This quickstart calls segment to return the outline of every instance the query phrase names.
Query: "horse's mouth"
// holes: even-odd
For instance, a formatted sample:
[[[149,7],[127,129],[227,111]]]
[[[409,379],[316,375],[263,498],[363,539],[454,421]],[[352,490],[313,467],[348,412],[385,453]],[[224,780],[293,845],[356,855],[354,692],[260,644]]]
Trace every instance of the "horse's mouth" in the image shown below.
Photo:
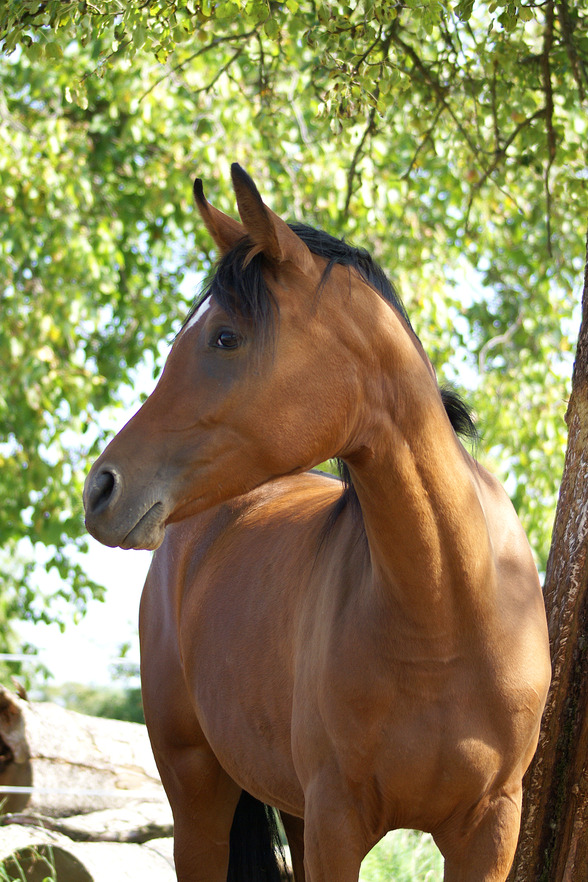
[[[159,547],[164,538],[165,530],[165,523],[163,515],[164,506],[162,502],[157,502],[143,515],[120,543],[120,547],[124,549],[139,549],[154,550]]]

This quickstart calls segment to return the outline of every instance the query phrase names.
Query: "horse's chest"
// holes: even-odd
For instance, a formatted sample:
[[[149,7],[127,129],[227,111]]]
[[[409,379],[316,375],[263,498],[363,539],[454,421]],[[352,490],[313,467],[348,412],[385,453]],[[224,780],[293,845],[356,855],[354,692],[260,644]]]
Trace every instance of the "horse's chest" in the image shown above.
[[[476,798],[498,774],[508,752],[509,725],[492,717],[503,712],[493,696],[481,694],[477,676],[463,660],[446,658],[435,663],[422,659],[382,659],[383,652],[365,652],[341,640],[333,658],[324,658],[322,674],[314,679],[315,706],[303,705],[303,696],[311,691],[310,681],[303,683],[294,704],[301,710],[294,718],[299,727],[294,733],[297,755],[301,756],[307,778],[314,773],[305,762],[311,743],[323,740],[324,749],[337,755],[337,765],[349,784],[365,794],[370,805],[377,798],[392,822],[416,826],[431,825],[459,802]]]

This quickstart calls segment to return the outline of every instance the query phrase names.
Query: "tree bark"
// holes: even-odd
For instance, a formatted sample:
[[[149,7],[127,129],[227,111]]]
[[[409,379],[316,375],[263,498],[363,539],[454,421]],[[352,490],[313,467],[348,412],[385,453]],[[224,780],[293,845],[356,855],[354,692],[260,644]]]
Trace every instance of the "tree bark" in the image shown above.
[[[28,703],[0,686],[0,862],[0,876],[10,878],[25,878],[30,882],[43,882],[47,877],[66,882],[120,882],[140,879],[144,882],[173,882],[173,825],[171,811],[158,776],[145,727],[139,724],[89,717],[49,703]],[[9,793],[12,787],[24,788],[24,792]]]
[[[582,319],[572,381],[572,390],[566,417],[569,435],[562,483],[558,503],[544,590],[550,636],[553,676],[537,753],[526,777],[521,835],[509,882],[577,882],[588,879],[588,244],[582,303]]]
[[[26,878],[27,882],[42,882],[48,877],[63,882],[153,882],[175,882],[176,878],[171,855],[172,847],[171,840],[155,840],[144,845],[107,842],[74,842],[64,835],[38,827],[20,826],[0,827],[0,876],[3,871],[8,879]]]
[[[32,788],[32,793],[0,792],[0,813],[27,811],[51,817],[61,817],[104,809],[123,808],[149,802],[167,806],[167,801],[157,772],[145,725],[87,716],[50,703],[25,701],[0,686],[0,787]]]
[[[28,812],[5,814],[0,817],[0,827],[5,828],[0,833],[0,850],[3,834],[8,826],[14,826],[43,829],[62,834],[77,842],[109,842],[141,844],[156,839],[171,839],[173,835],[173,822],[169,806],[151,803],[128,806],[123,809],[107,809],[80,815],[55,818]]]

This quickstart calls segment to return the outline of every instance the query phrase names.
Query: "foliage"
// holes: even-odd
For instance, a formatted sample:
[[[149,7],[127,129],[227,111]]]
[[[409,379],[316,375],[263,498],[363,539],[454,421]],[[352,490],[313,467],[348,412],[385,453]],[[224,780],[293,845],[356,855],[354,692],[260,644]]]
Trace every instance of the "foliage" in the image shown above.
[[[155,350],[177,314],[175,273],[162,266],[171,251],[163,236],[164,218],[175,210],[161,196],[145,206],[144,194],[149,181],[151,144],[145,143],[128,159],[116,132],[125,120],[124,81],[112,111],[118,88],[115,77],[106,90],[98,79],[90,113],[67,104],[63,95],[69,81],[75,79],[77,57],[55,67],[30,63],[25,57],[5,63],[0,73],[3,96],[11,95],[1,124],[0,177],[5,198],[0,214],[3,239],[0,248],[4,280],[0,342],[4,370],[0,398],[2,487],[4,502],[0,516],[0,540],[4,551],[4,584],[13,586],[12,603],[24,617],[46,620],[56,615],[46,607],[67,598],[81,611],[91,591],[98,593],[98,587],[88,582],[78,558],[68,549],[85,549],[81,504],[82,475],[89,455],[95,454],[101,437],[99,412],[117,398],[119,387],[146,351]],[[34,561],[56,571],[55,587],[49,586],[50,597],[43,597]]]
[[[13,626],[14,620],[7,617],[6,623],[2,628],[2,635],[5,639],[2,653],[0,655],[0,683],[7,686],[18,693],[24,693],[36,683],[46,680],[51,676],[49,669],[40,660],[35,646],[22,640],[17,631]],[[3,616],[7,614],[0,608],[0,623],[4,623]],[[11,653],[7,651],[10,647],[17,648],[18,652]]]
[[[96,687],[72,682],[54,686],[46,686],[36,692],[35,697],[41,700],[54,702],[68,709],[92,716],[138,723],[144,723],[141,691],[139,687]]]
[[[430,836],[411,830],[397,830],[386,835],[372,850],[362,862],[360,882],[387,882],[392,879],[396,882],[441,882],[443,875],[443,859]]]
[[[484,432],[483,447],[510,490],[542,563],[545,559],[565,440],[562,416],[573,343],[574,296],[583,256],[588,38],[588,0],[536,3],[519,0],[419,0],[345,3],[334,0],[149,0],[81,2],[6,0],[0,9],[0,37],[5,55],[0,67],[0,263],[2,270],[0,357],[4,370],[0,389],[1,595],[6,617],[60,618],[64,598],[81,612],[89,595],[100,590],[86,579],[78,552],[85,547],[80,501],[83,470],[102,442],[101,413],[119,399],[121,388],[147,353],[155,362],[192,296],[193,271],[207,268],[211,247],[190,208],[190,179],[197,171],[218,207],[234,212],[228,181],[228,163],[237,159],[250,170],[276,210],[366,244],[399,283],[414,323],[437,367],[471,392]],[[57,573],[50,586],[38,571]]]
[[[34,690],[35,698],[42,701],[51,701],[71,710],[93,716],[145,724],[141,691],[139,683],[139,665],[129,660],[128,655],[131,648],[131,643],[124,643],[119,648],[119,660],[111,668],[112,686],[96,686],[71,682],[54,685],[47,683],[40,685],[37,676],[37,686]]]

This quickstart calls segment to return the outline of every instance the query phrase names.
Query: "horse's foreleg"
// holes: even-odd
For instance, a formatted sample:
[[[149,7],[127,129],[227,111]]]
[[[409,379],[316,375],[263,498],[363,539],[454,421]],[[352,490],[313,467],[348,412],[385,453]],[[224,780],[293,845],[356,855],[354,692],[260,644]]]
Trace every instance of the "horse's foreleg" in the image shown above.
[[[331,779],[322,774],[305,791],[304,848],[305,882],[357,882],[362,860],[369,849],[361,820],[357,813],[357,807],[344,788],[340,786],[336,777]]]
[[[521,807],[521,792],[512,795],[503,793],[493,799],[489,804],[472,823],[469,830],[462,821],[459,837],[453,823],[441,832],[435,835],[435,839],[445,858],[444,882],[505,882],[513,860],[519,835]]]
[[[166,750],[165,756],[156,756],[162,780],[172,808],[174,819],[174,856],[178,882],[226,882],[229,859],[230,834],[233,818],[241,790],[221,768],[213,754],[206,748],[184,747],[180,749]]]
[[[293,873],[295,882],[305,882],[304,861],[304,820],[288,814],[284,812],[280,812],[280,816],[282,821],[288,842],[290,853]]]

